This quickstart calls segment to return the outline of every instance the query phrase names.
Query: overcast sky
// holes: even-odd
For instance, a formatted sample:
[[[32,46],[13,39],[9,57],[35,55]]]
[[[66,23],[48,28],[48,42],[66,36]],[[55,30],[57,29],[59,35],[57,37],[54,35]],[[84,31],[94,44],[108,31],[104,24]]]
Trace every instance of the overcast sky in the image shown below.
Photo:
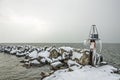
[[[0,43],[8,42],[55,42],[53,43],[60,42],[67,42],[71,43],[76,42],[82,42],[83,40],[88,38],[89,31],[92,24],[96,24],[97,25],[98,31],[103,42],[107,42],[120,43],[120,0],[0,0]]]

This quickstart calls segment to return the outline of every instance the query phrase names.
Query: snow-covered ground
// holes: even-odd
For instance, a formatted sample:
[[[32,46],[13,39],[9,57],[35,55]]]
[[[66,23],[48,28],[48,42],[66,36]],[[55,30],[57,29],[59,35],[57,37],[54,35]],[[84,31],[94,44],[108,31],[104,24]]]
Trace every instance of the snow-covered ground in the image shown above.
[[[85,66],[81,68],[79,67],[74,66],[69,68],[74,71],[69,71],[69,69],[57,70],[59,71],[53,72],[55,73],[50,76],[43,79],[44,80],[120,80],[120,75],[118,74],[113,73],[113,71],[114,71],[117,69],[109,65],[105,65],[100,67]]]

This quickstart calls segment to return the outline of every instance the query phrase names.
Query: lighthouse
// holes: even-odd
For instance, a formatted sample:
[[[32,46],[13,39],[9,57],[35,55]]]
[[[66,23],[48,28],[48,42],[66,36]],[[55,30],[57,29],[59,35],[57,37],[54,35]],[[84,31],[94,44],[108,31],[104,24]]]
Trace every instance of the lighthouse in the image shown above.
[[[85,39],[85,44],[87,44],[88,49],[89,47],[90,53],[90,65],[94,66],[99,65],[102,60],[102,57],[100,53],[101,53],[102,47],[102,43],[100,39],[96,25],[92,25],[90,30],[88,39],[86,41]]]

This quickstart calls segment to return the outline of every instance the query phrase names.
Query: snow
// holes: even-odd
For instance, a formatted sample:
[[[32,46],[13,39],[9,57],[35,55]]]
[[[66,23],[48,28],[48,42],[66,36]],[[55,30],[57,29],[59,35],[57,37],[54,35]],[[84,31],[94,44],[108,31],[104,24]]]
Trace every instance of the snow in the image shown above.
[[[51,63],[51,67],[52,66],[62,65],[62,63],[58,61],[58,62]]]
[[[44,58],[43,57],[40,61],[44,63],[45,63],[46,59]]]
[[[89,52],[91,50],[87,49],[82,49],[80,52],[82,53],[86,51]]]
[[[104,65],[107,64],[108,64],[108,63],[104,61],[100,63]]]
[[[36,60],[34,60],[29,63],[40,64],[40,62]]]
[[[16,54],[17,56],[21,56],[27,54],[25,52],[21,53],[17,52]]]
[[[73,52],[73,54],[72,59],[76,59],[75,58],[79,59],[84,55],[82,54],[77,52]]]
[[[59,61],[56,57],[56,59],[54,58],[52,58],[53,63],[54,62]]]
[[[41,51],[43,52],[38,53],[38,56],[47,58],[48,56],[49,58],[50,52],[46,51]]]
[[[69,71],[65,69],[63,70],[59,70],[55,72],[55,73],[50,76],[43,79],[44,80],[119,80],[120,79],[120,75],[112,73],[114,69],[115,70],[117,69],[109,65],[106,65],[104,66],[99,67],[85,66],[80,69],[79,67],[77,68],[78,67],[73,67],[71,68],[75,70],[74,71],[68,72]]]
[[[47,62],[52,63],[53,61],[49,58],[46,57],[45,60],[46,58]]]
[[[59,49],[55,47],[52,47],[50,50],[50,51],[55,50],[58,52],[59,52]]]
[[[13,49],[10,51],[10,54],[13,54],[17,52],[17,50]]]
[[[49,47],[45,50],[47,51],[50,51],[53,47]]]
[[[68,60],[67,64],[68,64],[69,67],[75,65],[79,66],[78,62],[77,64],[76,61]]]
[[[77,66],[73,66],[69,67],[69,69],[74,70],[78,70],[83,66],[81,65]]]
[[[36,50],[34,51],[30,53],[29,52],[29,57],[33,58],[37,58],[38,56],[38,54]]]
[[[63,49],[68,52],[72,51],[74,49],[70,47],[63,47],[65,46],[61,47],[58,49]]]
[[[61,60],[62,60],[62,57],[60,56],[56,59]]]

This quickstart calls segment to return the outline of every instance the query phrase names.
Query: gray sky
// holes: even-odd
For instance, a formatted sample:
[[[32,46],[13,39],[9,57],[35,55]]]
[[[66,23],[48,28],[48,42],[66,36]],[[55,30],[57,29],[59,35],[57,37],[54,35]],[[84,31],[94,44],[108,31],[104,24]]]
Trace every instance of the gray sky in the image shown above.
[[[120,0],[0,0],[0,43],[9,42],[71,42],[69,43],[78,42],[82,42],[83,40],[88,38],[89,31],[92,24],[96,24],[101,38],[103,42],[107,42],[120,43]]]

